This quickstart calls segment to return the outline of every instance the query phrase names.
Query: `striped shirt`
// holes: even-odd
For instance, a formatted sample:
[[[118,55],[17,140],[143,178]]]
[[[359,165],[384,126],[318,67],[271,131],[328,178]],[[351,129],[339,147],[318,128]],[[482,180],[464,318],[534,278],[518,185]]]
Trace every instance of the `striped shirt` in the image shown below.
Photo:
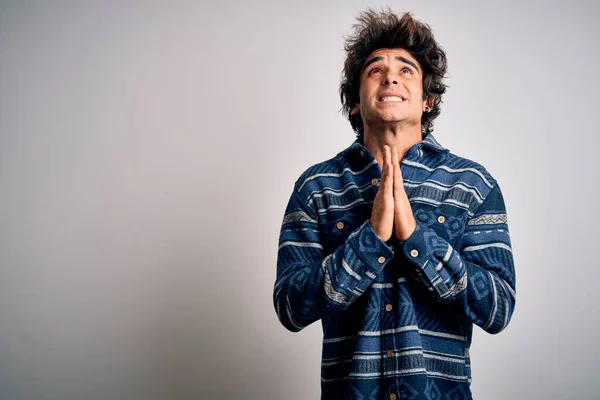
[[[385,243],[377,236],[370,223],[372,205],[380,183],[381,169],[371,153],[358,139],[335,157],[308,168],[296,182],[284,215],[280,234],[273,299],[279,320],[289,331],[298,331],[320,319],[323,329],[321,384],[321,399],[471,399],[471,377],[469,351],[474,323],[489,333],[498,333],[507,326],[515,307],[515,274],[504,201],[498,183],[481,165],[452,153],[441,145],[431,133],[409,149],[401,163],[405,189],[417,224],[416,231],[403,243],[393,237]]]

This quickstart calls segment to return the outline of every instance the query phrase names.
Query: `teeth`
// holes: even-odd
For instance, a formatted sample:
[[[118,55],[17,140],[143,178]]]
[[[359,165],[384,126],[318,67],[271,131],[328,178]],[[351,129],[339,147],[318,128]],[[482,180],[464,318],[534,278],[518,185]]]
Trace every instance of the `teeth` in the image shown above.
[[[384,96],[386,97],[382,97],[381,101],[384,102],[392,102],[403,101],[402,98],[395,96]]]

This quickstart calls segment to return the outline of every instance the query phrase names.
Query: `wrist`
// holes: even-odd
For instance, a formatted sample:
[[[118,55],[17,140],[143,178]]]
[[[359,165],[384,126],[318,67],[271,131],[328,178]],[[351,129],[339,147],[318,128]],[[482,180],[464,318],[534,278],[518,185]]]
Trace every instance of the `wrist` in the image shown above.
[[[404,242],[410,238],[416,229],[417,225],[416,221],[412,217],[412,221],[409,221],[402,230],[398,232],[396,236],[397,238],[400,242]]]

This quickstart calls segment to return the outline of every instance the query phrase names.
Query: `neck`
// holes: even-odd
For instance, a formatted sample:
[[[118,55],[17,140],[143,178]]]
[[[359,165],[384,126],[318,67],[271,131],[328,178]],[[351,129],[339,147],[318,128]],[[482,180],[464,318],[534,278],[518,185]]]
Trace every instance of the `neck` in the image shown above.
[[[396,147],[399,154],[399,159],[402,160],[409,149],[414,145],[422,141],[421,127],[417,126],[416,128],[404,129],[400,127],[386,127],[375,129],[365,126],[364,135],[364,144],[373,155],[381,167],[383,164],[383,148],[385,144],[391,148]]]

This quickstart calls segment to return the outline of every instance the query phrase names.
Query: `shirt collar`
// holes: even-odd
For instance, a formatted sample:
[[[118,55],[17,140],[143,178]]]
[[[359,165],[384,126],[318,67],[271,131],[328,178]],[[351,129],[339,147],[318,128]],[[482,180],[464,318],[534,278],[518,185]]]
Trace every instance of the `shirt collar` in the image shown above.
[[[432,133],[428,133],[420,143],[423,146],[433,150],[437,152],[443,153],[444,152],[449,152],[449,150],[443,146],[437,141]]]
[[[432,133],[427,133],[421,142],[416,143],[411,149],[415,148],[416,151],[420,150],[423,147],[433,150],[434,152],[441,153],[449,152],[449,150],[443,146],[437,141]],[[359,137],[342,153],[360,153],[361,150],[363,155],[365,151],[369,152],[368,151],[363,142]]]

